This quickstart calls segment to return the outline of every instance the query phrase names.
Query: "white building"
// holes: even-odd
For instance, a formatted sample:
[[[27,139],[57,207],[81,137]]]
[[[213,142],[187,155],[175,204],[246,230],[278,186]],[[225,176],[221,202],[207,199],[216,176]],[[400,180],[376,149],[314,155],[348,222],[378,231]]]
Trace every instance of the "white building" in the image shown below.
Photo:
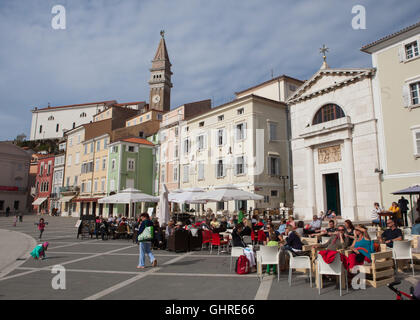
[[[50,107],[40,109],[36,108],[32,110],[32,119],[30,140],[54,139],[58,139],[63,137],[64,132],[75,128],[83,124],[92,123],[94,115],[117,103],[117,101],[113,100],[111,101],[107,101],[74,105]]]
[[[380,176],[377,170],[379,162],[377,124],[373,101],[372,78],[375,74],[375,69],[330,69],[325,61],[322,68],[309,80],[288,100],[291,116],[294,193],[294,212],[299,218],[311,219],[313,214],[319,214],[320,211],[333,210],[344,218],[353,220],[369,220],[374,202],[379,202],[381,197]]]

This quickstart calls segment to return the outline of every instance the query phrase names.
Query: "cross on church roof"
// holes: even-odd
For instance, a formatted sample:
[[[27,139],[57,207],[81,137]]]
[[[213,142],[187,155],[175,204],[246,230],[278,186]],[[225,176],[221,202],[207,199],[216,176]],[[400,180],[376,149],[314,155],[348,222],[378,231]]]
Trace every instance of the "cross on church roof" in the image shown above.
[[[325,46],[325,45],[324,43],[322,48],[320,48],[320,53],[321,53],[323,54],[323,58],[325,62],[326,60],[326,54],[329,50],[329,48]]]
[[[161,30],[160,33],[161,37],[164,38],[165,31],[163,30]]]

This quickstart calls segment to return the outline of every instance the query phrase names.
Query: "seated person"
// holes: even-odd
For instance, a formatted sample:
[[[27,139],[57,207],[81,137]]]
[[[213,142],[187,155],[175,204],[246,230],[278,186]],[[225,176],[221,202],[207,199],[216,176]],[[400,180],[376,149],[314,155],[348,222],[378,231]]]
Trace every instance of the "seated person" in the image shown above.
[[[274,234],[273,233],[277,236],[277,240],[280,235],[280,233],[279,232],[274,230],[274,225],[272,224],[267,224],[266,229],[267,227],[267,232],[265,232],[266,237],[266,241],[265,239],[264,243],[266,246],[269,241],[270,241],[270,234]]]
[[[380,206],[378,202],[375,202],[374,204],[374,208],[371,215],[372,224],[377,224],[379,225],[381,221],[380,218],[379,214],[383,212],[383,210]],[[384,225],[384,221],[382,224]]]
[[[243,248],[247,247],[247,246],[243,240],[242,236],[241,234],[243,230],[243,225],[241,224],[239,224],[233,229],[232,234],[232,246],[235,247],[243,247]]]
[[[419,217],[415,220],[415,224],[412,226],[411,233],[413,235],[420,235],[420,217]]]
[[[241,236],[251,236],[252,230],[252,226],[251,222],[247,219],[246,218],[242,220],[243,229],[241,233]]]
[[[212,229],[216,229],[220,227],[220,223],[218,222],[216,217],[214,217],[210,224],[210,225]]]
[[[364,261],[371,262],[371,254],[375,252],[373,244],[373,241],[371,241],[366,228],[360,225],[355,228],[355,239],[351,247],[353,252],[349,254],[348,259],[348,272],[354,273],[353,266],[360,265],[364,263]]]
[[[278,234],[283,235],[286,233],[286,226],[287,228],[286,220],[284,219],[282,219],[279,227],[277,230]]]
[[[382,234],[380,239],[381,243],[385,243],[389,248],[393,248],[393,243],[394,241],[398,241],[403,239],[403,235],[401,230],[397,228],[396,224],[395,223],[392,219],[388,219],[387,223],[388,229],[385,230]]]
[[[402,214],[398,206],[399,205],[395,202],[394,201],[389,209],[390,212],[393,213],[393,220],[396,222],[397,226],[401,226],[403,225],[402,220]]]
[[[288,225],[292,225],[293,228],[296,228],[296,224],[293,217],[291,215],[288,219],[287,223],[285,224]]]
[[[300,238],[295,231],[294,231],[292,226],[288,226],[286,229],[286,233],[287,237],[285,241],[281,235],[280,238],[282,243],[283,241],[283,249],[289,250],[294,252],[298,252],[302,251],[302,247],[303,245],[300,239]]]
[[[327,215],[326,213],[325,219],[335,219],[336,217],[335,211],[329,210],[328,209]]]
[[[279,247],[278,237],[278,235],[274,232],[270,232],[268,238],[269,240],[266,245],[269,246]],[[270,269],[272,269],[273,274],[277,274],[276,265],[272,265],[268,264],[267,267],[267,274],[271,274]]]
[[[298,221],[295,231],[300,237],[303,237],[304,235],[304,222],[302,221]]]
[[[337,228],[335,226],[335,222],[334,220],[330,220],[329,223],[329,227],[319,233],[313,234],[312,233],[311,237],[318,236],[322,236],[329,237],[337,232]]]
[[[315,214],[313,217],[313,221],[310,223],[308,228],[304,229],[304,234],[307,235],[316,233],[320,231],[321,227],[321,221]]]
[[[339,226],[337,232],[331,235],[329,241],[323,244],[318,244],[313,247],[318,248],[324,248],[328,250],[337,251],[343,249],[345,249],[350,246],[351,242],[349,238],[345,236],[345,230],[344,226]]]

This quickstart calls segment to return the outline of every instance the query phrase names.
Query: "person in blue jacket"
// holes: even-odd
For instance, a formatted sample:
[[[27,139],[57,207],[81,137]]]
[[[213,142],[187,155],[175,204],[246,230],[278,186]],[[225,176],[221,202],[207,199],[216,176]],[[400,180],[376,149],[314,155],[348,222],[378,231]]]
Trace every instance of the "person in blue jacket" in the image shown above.
[[[152,242],[154,237],[154,233],[152,230],[151,234],[150,238],[149,238],[145,240],[140,240],[142,234],[145,230],[146,228],[151,227],[153,228],[153,223],[150,219],[148,213],[143,213],[140,215],[141,223],[138,231],[139,239],[139,263],[137,267],[139,269],[144,269],[145,267],[145,254],[147,254],[148,255],[153,267],[157,267],[157,261],[153,254],[151,250]]]

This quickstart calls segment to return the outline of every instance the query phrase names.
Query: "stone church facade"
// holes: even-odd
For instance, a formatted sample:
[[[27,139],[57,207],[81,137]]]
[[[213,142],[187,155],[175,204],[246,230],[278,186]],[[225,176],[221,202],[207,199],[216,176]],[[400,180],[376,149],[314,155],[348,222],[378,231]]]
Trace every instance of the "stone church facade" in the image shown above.
[[[332,69],[324,62],[322,68],[290,97],[288,101],[290,112],[292,133],[291,142],[293,161],[294,195],[294,214],[300,219],[311,219],[313,214],[318,214],[322,211],[332,210],[346,219],[357,220],[369,220],[374,202],[381,200],[380,176],[377,172],[378,164],[378,149],[377,126],[374,109],[372,91],[372,79],[376,69]]]

